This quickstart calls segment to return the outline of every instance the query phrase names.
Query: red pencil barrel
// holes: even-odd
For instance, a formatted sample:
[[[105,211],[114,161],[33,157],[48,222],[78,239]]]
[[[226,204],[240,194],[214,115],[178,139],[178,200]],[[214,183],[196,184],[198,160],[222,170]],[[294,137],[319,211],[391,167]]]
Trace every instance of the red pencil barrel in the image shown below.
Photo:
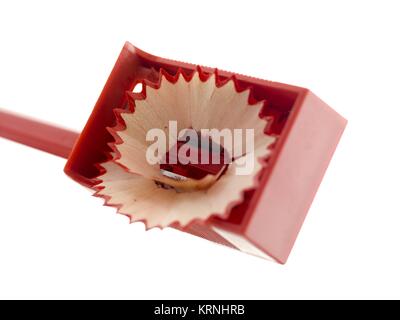
[[[41,150],[64,158],[68,158],[73,146],[79,135],[78,133],[39,121],[0,110],[0,136],[7,139]]]

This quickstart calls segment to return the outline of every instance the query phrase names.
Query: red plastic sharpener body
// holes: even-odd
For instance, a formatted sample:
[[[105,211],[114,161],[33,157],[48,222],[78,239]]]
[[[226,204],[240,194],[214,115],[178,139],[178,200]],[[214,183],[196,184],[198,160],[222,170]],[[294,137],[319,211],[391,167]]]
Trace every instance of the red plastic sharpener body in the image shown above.
[[[293,246],[299,231],[346,124],[346,120],[337,113],[310,91],[304,88],[253,78],[224,71],[217,71],[220,78],[228,78],[234,74],[239,85],[245,88],[251,86],[254,99],[267,101],[267,105],[262,111],[263,116],[271,116],[274,120],[268,131],[278,137],[257,189],[247,191],[243,202],[232,209],[228,217],[224,218],[214,216],[201,223],[196,222],[181,230],[252,254],[271,258],[280,263],[285,263]],[[65,173],[78,182],[86,186],[93,186],[99,173],[96,164],[105,161],[110,150],[108,144],[114,140],[105,128],[115,126],[115,116],[113,110],[117,108],[128,109],[126,91],[132,91],[135,85],[145,80],[156,82],[161,68],[173,75],[180,70],[189,74],[196,70],[195,65],[168,60],[148,54],[126,43],[85,127],[74,147],[65,167]],[[212,73],[214,69],[202,67],[203,71]]]

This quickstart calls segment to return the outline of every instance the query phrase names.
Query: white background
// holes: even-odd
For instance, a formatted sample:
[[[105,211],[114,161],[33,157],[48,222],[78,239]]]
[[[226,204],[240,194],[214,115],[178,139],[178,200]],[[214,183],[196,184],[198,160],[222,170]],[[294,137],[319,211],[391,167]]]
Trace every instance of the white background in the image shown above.
[[[400,17],[399,1],[170,1],[64,1],[0,1],[0,107],[33,116],[78,130],[83,127],[125,41],[130,41],[144,50],[164,57],[206,65],[272,80],[308,87],[349,120],[349,124],[306,220],[288,263],[284,266],[246,255],[173,230],[145,232],[142,224],[129,225],[127,219],[114,213],[113,209],[102,207],[101,200],[91,197],[88,191],[66,177],[62,171],[65,160],[0,139],[0,298],[307,298],[400,298],[400,151]]]

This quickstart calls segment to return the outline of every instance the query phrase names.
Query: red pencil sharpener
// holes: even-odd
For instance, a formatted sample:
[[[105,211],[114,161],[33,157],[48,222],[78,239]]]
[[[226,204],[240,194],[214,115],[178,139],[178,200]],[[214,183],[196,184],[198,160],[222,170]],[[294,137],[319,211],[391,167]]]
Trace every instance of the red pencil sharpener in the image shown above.
[[[249,253],[282,263],[286,262],[302,224],[331,158],[346,125],[347,121],[310,91],[304,88],[253,78],[224,71],[217,71],[219,81],[223,81],[234,76],[236,85],[242,88],[251,88],[253,101],[266,101],[260,115],[273,121],[267,127],[268,134],[278,138],[272,148],[267,164],[261,173],[257,187],[245,191],[243,201],[236,205],[223,217],[213,215],[204,221],[194,222],[185,227],[173,226],[183,231]],[[52,126],[0,111],[0,136],[64,157],[69,157],[64,172],[80,184],[90,187],[97,185],[101,169],[97,164],[108,161],[114,139],[107,128],[116,126],[115,109],[129,110],[129,105],[127,92],[131,92],[137,84],[146,82],[157,83],[160,79],[161,71],[174,77],[178,72],[191,76],[199,67],[194,65],[169,60],[148,54],[126,43],[85,127],[80,135]],[[223,166],[204,166],[200,165],[184,166],[179,163],[173,164],[167,163],[159,169],[169,174],[199,179],[208,174],[216,174],[224,170]],[[217,73],[213,68],[201,67],[202,75]],[[198,149],[198,153],[209,152]]]
[[[238,84],[244,87],[251,87],[254,99],[268,101],[268,108],[262,111],[266,117],[271,116],[274,120],[269,130],[278,137],[267,165],[262,174],[260,184],[256,189],[246,192],[244,201],[232,209],[228,217],[222,218],[214,216],[203,222],[189,225],[181,230],[236,249],[260,256],[270,258],[280,263],[286,262],[305,217],[331,158],[346,125],[346,120],[337,113],[310,91],[304,88],[253,78],[224,71],[217,71],[222,79],[235,75]],[[197,69],[195,65],[173,61],[151,55],[142,51],[130,44],[126,43],[85,127],[74,147],[65,167],[65,173],[76,181],[86,186],[93,186],[96,182],[96,178],[100,173],[96,164],[107,160],[107,153],[111,151],[108,144],[113,142],[113,138],[105,128],[115,126],[114,108],[127,109],[128,105],[126,93],[145,80],[157,82],[162,68],[173,76],[180,70],[189,74]],[[202,67],[202,71],[212,73],[214,69]]]

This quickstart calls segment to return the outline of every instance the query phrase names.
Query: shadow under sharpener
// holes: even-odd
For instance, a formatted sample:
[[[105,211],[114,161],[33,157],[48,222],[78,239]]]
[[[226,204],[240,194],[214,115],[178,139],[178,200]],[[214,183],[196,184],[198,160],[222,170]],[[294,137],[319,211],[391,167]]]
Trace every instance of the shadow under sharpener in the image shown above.
[[[343,118],[308,89],[290,85],[253,78],[224,71],[218,71],[218,78],[225,79],[235,74],[238,85],[244,88],[251,87],[253,96],[257,100],[266,100],[267,104],[261,111],[262,116],[274,118],[267,133],[278,137],[256,189],[245,192],[243,202],[232,209],[228,217],[222,218],[213,216],[205,221],[193,223],[184,228],[174,226],[183,231],[255,255],[275,260],[280,263],[286,262],[317,190],[347,123]],[[64,170],[66,174],[79,183],[86,186],[93,186],[97,182],[96,178],[100,173],[95,164],[108,160],[106,154],[111,151],[108,143],[113,142],[113,138],[105,128],[115,126],[115,116],[113,110],[117,108],[129,109],[125,91],[132,91],[134,87],[145,79],[154,82],[158,81],[160,68],[174,76],[179,70],[187,74],[196,71],[196,65],[169,60],[148,54],[126,42],[117,61],[86,125],[72,151]],[[213,172],[219,168],[189,167],[176,165],[167,169],[178,174],[200,178],[208,171]],[[202,66],[203,72],[212,73],[214,69]]]

